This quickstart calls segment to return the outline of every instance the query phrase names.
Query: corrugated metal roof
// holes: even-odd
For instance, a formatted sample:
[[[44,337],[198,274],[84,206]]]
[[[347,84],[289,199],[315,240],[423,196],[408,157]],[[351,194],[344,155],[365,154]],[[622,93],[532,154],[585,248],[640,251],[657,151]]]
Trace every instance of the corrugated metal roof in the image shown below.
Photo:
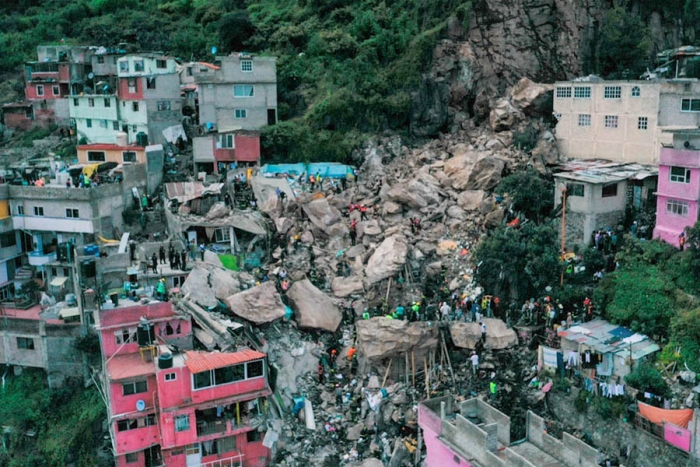
[[[626,328],[615,325],[603,320],[594,320],[566,330],[559,332],[560,337],[565,340],[582,344],[603,354],[608,353],[618,354],[623,357],[628,357],[631,349],[633,359],[635,360],[659,350],[659,346],[646,336],[633,333]]]
[[[606,183],[631,179],[641,180],[651,176],[655,176],[659,173],[657,168],[634,163],[616,163],[604,162],[599,160],[589,161],[583,161],[575,160],[557,166],[555,170],[561,170],[553,175],[555,177],[595,184]]]
[[[185,352],[186,359],[185,364],[192,373],[197,373],[260,359],[265,358],[266,354],[250,349],[245,349],[235,352],[205,352],[189,351]]]

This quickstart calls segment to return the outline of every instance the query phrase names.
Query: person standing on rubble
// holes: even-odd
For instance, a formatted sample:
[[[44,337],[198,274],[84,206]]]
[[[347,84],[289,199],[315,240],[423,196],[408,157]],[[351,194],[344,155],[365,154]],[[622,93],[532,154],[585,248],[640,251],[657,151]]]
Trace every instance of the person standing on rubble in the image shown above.
[[[368,209],[366,205],[362,204],[360,207],[360,212],[361,216],[360,220],[367,220],[367,209]]]
[[[160,264],[165,264],[166,258],[165,249],[162,244],[159,249],[159,256]]]
[[[472,369],[473,375],[476,375],[478,371],[479,361],[479,357],[477,353],[473,351],[470,357],[470,358],[472,365]]]
[[[199,248],[201,261],[204,261],[205,246],[204,243],[200,243]]]
[[[481,339],[484,343],[486,340],[486,325],[482,322],[480,322],[481,334]]]
[[[355,246],[357,237],[357,232],[356,228],[357,222],[354,218],[351,222],[350,227],[349,236],[350,234],[351,244],[353,246]]]
[[[344,177],[341,177],[340,181],[342,189],[344,192],[347,188],[347,177],[343,176]]]
[[[335,390],[336,398],[336,405],[342,405],[342,399],[343,393],[339,383],[337,384],[336,385],[336,392]]]
[[[368,308],[365,308],[362,315],[363,320],[369,320],[370,318],[370,314],[368,310]]]
[[[158,262],[155,251],[152,255],[151,259],[151,263],[152,269],[154,273],[157,273]]]
[[[452,310],[448,303],[447,302],[443,302],[441,308],[440,306],[441,320],[445,321],[449,321],[450,319],[450,315]]]
[[[165,282],[165,278],[161,278],[157,285],[157,290],[156,288],[158,299],[162,301],[165,299],[166,291]]]
[[[319,363],[318,368],[318,380],[319,384],[323,385],[324,383],[324,374],[325,370],[323,364],[321,363]]]
[[[492,403],[495,402],[497,394],[497,383],[493,380],[492,380],[489,385],[490,400]]]
[[[181,269],[184,271],[186,270],[187,256],[187,254],[185,250],[183,249],[180,253],[180,254]]]

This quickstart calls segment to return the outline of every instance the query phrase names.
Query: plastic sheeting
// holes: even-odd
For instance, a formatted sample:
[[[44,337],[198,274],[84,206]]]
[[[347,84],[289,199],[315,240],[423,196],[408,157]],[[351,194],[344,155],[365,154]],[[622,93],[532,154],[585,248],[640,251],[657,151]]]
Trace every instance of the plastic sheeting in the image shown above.
[[[664,422],[668,422],[683,428],[687,428],[688,424],[693,416],[693,410],[691,409],[668,410],[659,408],[640,402],[638,402],[638,406],[640,414],[655,424],[661,425]]]

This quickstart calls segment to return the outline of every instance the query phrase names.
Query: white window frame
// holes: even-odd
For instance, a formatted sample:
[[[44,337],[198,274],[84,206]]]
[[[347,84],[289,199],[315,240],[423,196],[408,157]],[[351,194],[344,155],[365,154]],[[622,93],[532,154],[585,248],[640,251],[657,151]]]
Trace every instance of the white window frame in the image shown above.
[[[621,86],[605,86],[604,89],[604,99],[621,99],[622,91],[622,90]]]
[[[251,59],[245,59],[240,61],[241,72],[248,73],[254,72],[253,71],[253,60]]]
[[[163,101],[157,101],[157,110],[160,111],[170,111],[171,109],[171,103],[168,99]]]
[[[634,86],[631,90],[631,97],[640,97],[641,95],[641,88],[638,86]]]
[[[135,60],[134,61],[134,72],[144,72],[145,70],[145,61],[142,59],[137,59]]]
[[[226,243],[230,242],[230,231],[229,227],[222,227],[220,228],[216,228],[215,231],[215,242],[218,243]]]
[[[669,181],[673,183],[681,183],[686,184],[690,183],[691,175],[691,171],[689,168],[677,166],[671,166],[669,169]],[[676,174],[675,176],[673,173],[674,169],[679,169],[684,172],[682,175]]]
[[[563,98],[571,98],[572,94],[572,88],[569,86],[564,86],[560,87],[556,87],[556,98],[560,99]]]
[[[617,115],[605,115],[604,120],[604,124],[605,128],[611,129],[615,129],[618,128],[619,123],[619,119]]]
[[[578,117],[578,126],[581,127],[590,127],[591,125],[591,115],[589,114],[579,114]]]
[[[131,343],[136,342],[136,335],[137,329],[134,327],[129,327],[131,328],[119,330],[114,332],[115,338],[115,344],[120,345],[126,343]]]
[[[237,119],[247,119],[247,109],[234,109],[234,118]]]
[[[191,430],[190,418],[190,414],[182,414],[180,415],[176,415],[173,419],[174,428],[175,432],[185,432]]]
[[[37,85],[36,88],[37,96],[44,96],[44,85]]]
[[[253,380],[266,377],[267,371],[264,358],[249,361],[228,366],[244,365],[244,377],[238,380],[220,384],[216,383],[215,371],[227,367],[218,368],[214,370],[207,370],[210,374],[210,385],[199,388],[195,388],[194,380],[196,374],[204,373],[205,372],[191,373],[190,382],[192,391],[196,391],[203,390],[215,387],[223,386],[240,383],[241,381]],[[254,377],[248,377],[248,365],[257,362],[261,362],[262,366],[262,374]]]
[[[638,130],[647,130],[648,128],[648,117],[638,117]]]
[[[34,206],[33,210],[34,214],[34,216],[41,217],[45,216],[44,215],[44,210],[43,206]]]
[[[689,203],[681,200],[669,199],[666,204],[666,213],[681,217],[688,217]]]
[[[122,72],[129,72],[129,63],[127,59],[119,61],[119,71]]]
[[[128,93],[137,93],[138,91],[138,82],[137,78],[127,78],[127,81]]]
[[[233,90],[234,98],[250,98],[255,97],[254,85],[244,84],[233,85]],[[247,92],[249,87],[249,92]]]
[[[589,86],[575,86],[574,89],[574,98],[577,99],[590,99],[591,97],[591,87]]]
[[[175,372],[171,372],[169,373],[165,373],[164,377],[164,381],[169,382],[178,380],[177,379],[177,373]]]
[[[222,134],[218,136],[218,149],[235,149],[235,135],[231,133],[229,134]]]
[[[59,96],[61,95],[60,90],[60,86],[56,85],[55,85],[53,86],[52,87],[52,95],[55,96]]]
[[[700,112],[700,99],[686,98],[682,99],[681,100],[681,107],[680,111],[682,112],[691,113],[695,113]],[[687,101],[688,107],[688,108],[684,110],[684,105]],[[697,108],[693,111],[693,104],[697,104]]]

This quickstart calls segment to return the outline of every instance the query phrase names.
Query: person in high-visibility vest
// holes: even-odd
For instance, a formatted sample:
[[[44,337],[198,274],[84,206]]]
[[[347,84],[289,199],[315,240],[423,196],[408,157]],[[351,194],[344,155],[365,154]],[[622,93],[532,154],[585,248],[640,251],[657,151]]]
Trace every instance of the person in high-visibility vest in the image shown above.
[[[370,314],[367,308],[365,308],[363,312],[362,316],[364,320],[369,320],[370,318]]]
[[[489,385],[490,397],[492,402],[496,399],[497,391],[497,384],[495,381],[491,381]]]

